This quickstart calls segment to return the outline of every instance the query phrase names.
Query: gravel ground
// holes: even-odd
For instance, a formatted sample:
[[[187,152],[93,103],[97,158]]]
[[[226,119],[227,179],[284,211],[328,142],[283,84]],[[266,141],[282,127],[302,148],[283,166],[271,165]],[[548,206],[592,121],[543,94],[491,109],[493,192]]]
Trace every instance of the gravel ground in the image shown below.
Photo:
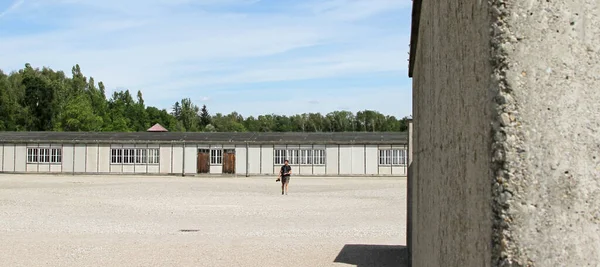
[[[289,195],[282,197],[279,184],[272,178],[194,178],[173,177],[12,175],[0,174],[0,266],[259,266],[404,266],[399,263],[404,256],[406,205],[406,178],[314,178],[292,177]]]

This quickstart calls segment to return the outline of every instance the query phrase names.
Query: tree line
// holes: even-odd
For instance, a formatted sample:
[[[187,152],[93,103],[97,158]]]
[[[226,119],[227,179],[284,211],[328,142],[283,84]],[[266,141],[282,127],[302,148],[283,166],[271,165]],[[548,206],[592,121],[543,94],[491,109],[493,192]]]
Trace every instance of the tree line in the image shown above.
[[[228,114],[217,113],[212,116],[205,104],[201,107],[193,103],[189,97],[175,103],[169,111],[145,105],[141,91],[134,96],[128,90],[116,91],[107,100],[104,83],[100,82],[96,83],[93,77],[84,77],[78,64],[71,69],[71,77],[67,77],[63,71],[55,71],[46,67],[39,69],[26,64],[24,68],[7,74],[0,70],[0,131],[103,131],[124,132],[145,131],[155,123],[159,123],[170,131],[249,132],[315,132],[382,131],[407,131],[407,117],[399,119],[393,116],[386,116],[376,111],[368,110],[360,111],[355,114],[348,111],[335,111],[327,114],[307,113],[290,116],[271,114],[244,117],[235,111]]]

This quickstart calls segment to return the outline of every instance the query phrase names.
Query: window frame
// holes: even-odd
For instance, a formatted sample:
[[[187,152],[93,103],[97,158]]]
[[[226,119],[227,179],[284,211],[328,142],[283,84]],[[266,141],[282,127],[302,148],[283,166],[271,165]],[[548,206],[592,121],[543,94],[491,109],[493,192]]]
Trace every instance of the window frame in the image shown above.
[[[313,149],[313,165],[326,165],[326,156],[325,158],[326,150],[324,149]]]
[[[62,148],[42,147],[27,147],[26,158],[26,164],[62,164]]]
[[[379,149],[378,160],[378,165],[381,166],[405,166],[407,163],[407,150],[403,148],[399,149],[396,148],[392,149]]]
[[[325,153],[325,149],[281,149],[275,148],[273,154],[274,159],[273,161],[275,165],[283,165],[286,158],[289,162],[289,165],[310,166],[320,166],[326,164]]]
[[[224,152],[222,148],[217,148],[219,149],[211,149],[210,152],[210,165],[219,166],[221,166],[223,163],[223,152]]]
[[[110,165],[156,165],[160,164],[160,148],[111,148],[110,157]]]

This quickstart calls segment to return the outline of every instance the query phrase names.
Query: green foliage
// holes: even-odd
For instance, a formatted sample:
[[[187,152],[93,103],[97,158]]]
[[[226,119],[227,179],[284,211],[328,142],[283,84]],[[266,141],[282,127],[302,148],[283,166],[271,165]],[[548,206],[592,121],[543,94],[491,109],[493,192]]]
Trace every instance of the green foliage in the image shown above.
[[[407,131],[407,117],[400,119],[370,110],[359,111],[355,114],[348,111],[335,111],[327,114],[307,113],[290,116],[272,114],[244,117],[235,111],[226,115],[219,113],[211,115],[205,104],[200,108],[192,102],[190,98],[185,98],[173,104],[170,114],[167,110],[145,105],[142,92],[138,91],[134,97],[128,90],[114,92],[110,98],[106,99],[106,88],[102,82],[96,83],[93,78],[84,76],[79,65],[75,65],[71,71],[71,77],[67,77],[65,73],[47,68],[38,69],[26,64],[25,68],[7,75],[0,70],[0,131],[106,131],[123,132],[144,131],[156,123],[160,124],[170,131],[242,132],[301,132],[388,131]]]

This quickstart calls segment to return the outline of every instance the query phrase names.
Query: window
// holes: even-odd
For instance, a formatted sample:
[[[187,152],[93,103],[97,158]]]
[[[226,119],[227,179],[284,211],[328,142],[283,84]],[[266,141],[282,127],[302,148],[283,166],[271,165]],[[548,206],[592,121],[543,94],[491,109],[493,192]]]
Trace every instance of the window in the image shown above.
[[[325,165],[325,150],[321,149],[314,150],[312,149],[290,149],[286,150],[282,149],[274,149],[274,163],[277,165],[282,165],[286,159],[288,160],[290,165]]]
[[[287,150],[287,158],[289,162],[289,164],[295,165],[299,164],[299,150],[293,149],[291,150]]]
[[[159,148],[147,148],[149,149],[141,148],[132,149],[130,148],[112,148],[111,151],[111,164],[159,164]]]
[[[158,164],[159,162],[159,149],[148,149],[148,163],[151,164]]]
[[[324,165],[325,163],[325,151],[324,149],[320,149],[318,150],[314,150],[313,155],[313,161],[314,165]]]
[[[62,149],[58,148],[27,148],[27,163],[62,163]]]
[[[223,150],[219,149],[214,149],[212,150],[211,151],[210,164],[216,165],[220,165],[222,164],[222,160]]]
[[[62,150],[60,149],[51,149],[51,162],[55,163],[59,163],[62,162]]]
[[[274,162],[276,165],[280,165],[284,164],[284,161],[286,157],[286,150],[279,149],[275,149],[277,150],[274,150]]]
[[[406,165],[407,160],[406,151],[405,149],[388,149],[386,150],[379,150],[379,165]]]

